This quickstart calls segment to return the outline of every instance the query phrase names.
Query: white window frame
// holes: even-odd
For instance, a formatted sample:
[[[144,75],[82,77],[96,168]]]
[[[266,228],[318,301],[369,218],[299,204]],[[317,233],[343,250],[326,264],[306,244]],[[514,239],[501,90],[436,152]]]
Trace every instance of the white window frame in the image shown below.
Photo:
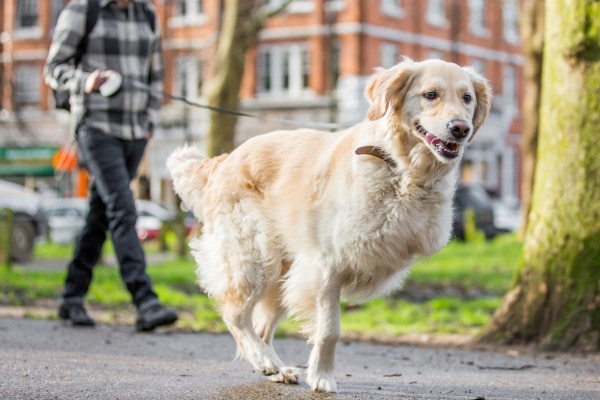
[[[516,106],[517,96],[517,73],[516,68],[510,65],[506,65],[503,69],[503,90],[502,97],[506,103],[511,103]]]
[[[169,19],[168,26],[172,28],[207,24],[209,20],[208,16],[205,12],[205,0],[177,0],[176,9],[176,15]],[[178,7],[180,3],[185,4],[185,13],[180,13]]]
[[[40,24],[39,0],[20,0],[15,2],[14,39],[36,39],[44,37]],[[23,25],[22,20],[26,15],[31,16],[35,16],[36,20],[35,25]]]
[[[504,40],[508,43],[513,45],[517,45],[521,43],[521,40],[518,25],[518,6],[515,0],[505,0],[502,7],[503,23],[503,32]]]
[[[469,28],[471,32],[476,36],[481,37],[490,37],[490,32],[486,24],[486,15],[487,5],[486,0],[469,0]]]
[[[448,26],[448,21],[446,17],[445,0],[428,0],[427,5],[426,19],[427,23],[433,26],[440,27],[444,28]]]
[[[293,0],[290,4],[286,6],[284,12],[290,14],[295,14],[312,13],[315,9],[314,0]],[[283,5],[285,0],[266,0],[266,7],[270,10],[275,10],[279,8]]]
[[[484,61],[480,59],[473,59],[471,62],[471,67],[476,71],[481,74],[485,76],[486,70],[486,66]]]
[[[38,67],[34,65],[20,65],[15,68],[14,73],[14,86],[13,84],[15,108],[19,109],[23,108],[38,109],[41,97],[40,88],[40,72]]]
[[[400,61],[400,57],[401,53],[398,44],[389,42],[381,43],[380,50],[380,66],[384,68],[390,68],[399,63]]]
[[[16,2],[15,29],[29,29],[34,27],[39,26],[40,19],[39,10],[39,0],[20,0]],[[35,17],[36,21],[34,25],[23,25],[22,20],[26,17]]]
[[[324,5],[324,9],[326,13],[336,12],[340,12],[344,10],[346,8],[346,4],[345,0],[327,0]]]
[[[202,59],[192,55],[179,55],[176,59],[174,72],[175,74],[175,93],[179,96],[184,96],[188,99],[193,100],[197,100],[202,97],[202,88],[204,72],[204,64]]]
[[[257,97],[274,97],[278,96],[289,97],[301,96],[310,93],[309,79],[310,75],[310,60],[309,47],[308,43],[297,43],[292,43],[261,46],[257,52],[256,81],[256,93]],[[265,80],[268,76],[270,88],[265,86]],[[268,65],[264,65],[265,58],[268,54]]]
[[[427,54],[428,54],[427,57],[429,59],[435,59],[444,60],[444,57],[443,52],[435,50],[429,50]]]
[[[402,7],[402,0],[380,0],[380,10],[382,14],[388,16],[396,18],[402,18],[406,15]]]

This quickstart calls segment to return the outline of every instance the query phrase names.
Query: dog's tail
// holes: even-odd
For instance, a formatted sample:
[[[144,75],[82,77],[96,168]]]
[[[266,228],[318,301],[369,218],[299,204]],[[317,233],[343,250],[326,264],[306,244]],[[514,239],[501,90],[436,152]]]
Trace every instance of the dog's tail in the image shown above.
[[[203,216],[202,207],[203,190],[211,174],[222,159],[226,157],[226,153],[210,159],[205,156],[197,147],[186,146],[173,152],[167,159],[167,167],[171,175],[175,192],[178,194],[184,204],[181,206],[185,209],[191,209],[196,217],[201,220]]]

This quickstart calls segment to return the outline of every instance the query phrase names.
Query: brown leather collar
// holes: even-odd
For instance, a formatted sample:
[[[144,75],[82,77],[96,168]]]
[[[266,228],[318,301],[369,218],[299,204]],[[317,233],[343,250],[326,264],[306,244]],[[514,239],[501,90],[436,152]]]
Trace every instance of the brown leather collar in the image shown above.
[[[365,146],[360,147],[355,150],[355,154],[359,155],[364,154],[370,155],[379,158],[384,161],[393,169],[397,168],[397,164],[390,154],[380,147],[371,145]]]

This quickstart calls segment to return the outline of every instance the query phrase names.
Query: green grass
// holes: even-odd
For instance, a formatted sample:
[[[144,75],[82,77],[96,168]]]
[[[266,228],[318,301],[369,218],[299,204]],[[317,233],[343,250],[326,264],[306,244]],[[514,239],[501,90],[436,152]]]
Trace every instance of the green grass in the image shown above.
[[[503,294],[509,287],[513,277],[513,272],[519,259],[522,245],[513,235],[502,235],[489,242],[473,243],[466,243],[455,241],[450,242],[443,250],[428,258],[418,260],[413,267],[409,276],[407,285],[413,282],[424,284],[447,285],[454,285],[467,288],[472,287],[496,294]]]
[[[488,322],[490,316],[501,302],[499,297],[464,300],[454,297],[439,297],[420,303],[414,303],[399,299],[373,299],[355,310],[345,311],[342,320],[342,327],[344,332],[364,335],[366,331],[371,335],[389,337],[408,334],[458,334],[473,335]]]
[[[373,299],[359,306],[342,304],[342,331],[348,334],[365,337],[392,337],[405,334],[456,334],[473,335],[484,326],[500,303],[502,294],[509,288],[515,266],[520,256],[521,243],[509,234],[490,242],[469,244],[452,242],[436,255],[417,261],[405,285],[408,292],[411,285],[440,287],[449,286],[465,289],[476,288],[486,296],[469,299],[445,295],[419,302],[406,300],[399,296]],[[214,304],[196,285],[195,265],[191,259],[177,259],[173,256],[167,261],[148,265],[148,272],[154,283],[154,288],[163,303],[179,310],[182,317],[177,326],[198,331],[223,332],[225,328],[216,311]],[[59,298],[65,274],[65,268],[35,268],[31,266],[14,266],[10,268],[0,266],[0,305],[20,306],[38,304],[42,301]],[[130,296],[120,279],[118,269],[113,266],[100,265],[95,269],[93,282],[86,299],[89,303],[109,308],[130,308]],[[35,260],[68,260],[72,251],[72,246],[60,246],[52,244],[40,244],[36,246]],[[277,336],[295,334],[299,325],[285,318],[278,331]],[[156,252],[156,245],[151,244],[145,246],[148,254]],[[113,249],[107,246],[105,254],[111,254]]]

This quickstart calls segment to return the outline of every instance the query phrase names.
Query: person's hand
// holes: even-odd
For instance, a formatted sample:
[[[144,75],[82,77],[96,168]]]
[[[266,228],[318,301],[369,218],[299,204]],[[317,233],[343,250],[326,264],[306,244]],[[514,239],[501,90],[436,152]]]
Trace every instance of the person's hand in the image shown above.
[[[84,86],[84,91],[88,94],[95,91],[98,91],[101,85],[105,83],[108,78],[115,72],[111,70],[103,71],[97,69],[90,74],[86,80]]]

